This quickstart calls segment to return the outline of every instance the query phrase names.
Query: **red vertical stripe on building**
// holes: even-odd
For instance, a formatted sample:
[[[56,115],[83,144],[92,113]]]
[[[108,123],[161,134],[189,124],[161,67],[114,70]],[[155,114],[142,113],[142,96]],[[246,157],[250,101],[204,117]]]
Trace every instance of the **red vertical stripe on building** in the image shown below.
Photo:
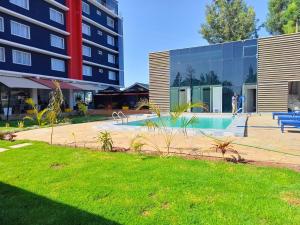
[[[69,60],[68,67],[68,77],[72,79],[75,79],[82,80],[82,59],[83,61],[82,52],[82,0],[66,0],[67,7],[69,8],[69,12],[68,10],[67,15],[66,22],[67,30],[70,34],[67,39],[67,47],[68,55],[72,58]]]

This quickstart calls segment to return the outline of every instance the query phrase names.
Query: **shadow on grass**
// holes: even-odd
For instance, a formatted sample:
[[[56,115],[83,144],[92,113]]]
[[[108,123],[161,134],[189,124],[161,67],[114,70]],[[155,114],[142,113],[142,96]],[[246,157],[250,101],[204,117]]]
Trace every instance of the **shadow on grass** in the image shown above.
[[[119,225],[119,223],[101,217],[61,203],[56,202],[30,192],[0,182],[0,224],[7,225]]]

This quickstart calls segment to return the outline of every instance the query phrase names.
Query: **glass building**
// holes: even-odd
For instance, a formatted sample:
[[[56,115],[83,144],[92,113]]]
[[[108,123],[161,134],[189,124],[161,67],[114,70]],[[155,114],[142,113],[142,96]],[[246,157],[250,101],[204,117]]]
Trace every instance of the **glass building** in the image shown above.
[[[257,78],[257,39],[234,42],[198,47],[175,50],[170,50],[170,110],[179,105],[190,102],[194,103],[199,102],[204,102],[208,108],[204,111],[213,112],[229,112],[232,110],[231,101],[232,96],[236,94],[243,97],[239,107],[243,108],[243,112],[256,112]],[[192,112],[201,112],[201,109],[193,109]]]

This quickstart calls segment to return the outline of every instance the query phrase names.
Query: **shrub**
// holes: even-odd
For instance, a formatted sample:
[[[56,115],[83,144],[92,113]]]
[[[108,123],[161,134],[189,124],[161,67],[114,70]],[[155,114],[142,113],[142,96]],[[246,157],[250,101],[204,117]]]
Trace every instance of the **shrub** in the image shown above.
[[[88,112],[88,106],[82,102],[80,102],[82,101],[78,102],[78,110],[80,114],[81,115],[86,116]]]
[[[23,128],[25,127],[24,122],[25,121],[19,121],[18,124],[18,128],[22,129]]]
[[[212,147],[210,148],[214,151],[222,154],[223,159],[225,159],[229,161],[236,162],[236,163],[244,161],[242,157],[240,155],[237,150],[234,149],[232,143],[234,142],[231,140],[224,140],[226,141],[220,140],[214,140],[214,143]],[[227,154],[231,154],[231,158],[225,158],[226,153]]]
[[[101,131],[98,137],[98,141],[99,141],[101,145],[101,149],[104,151],[112,151],[113,149],[113,141],[110,133],[106,131],[102,132]]]
[[[138,135],[134,137],[131,142],[130,145],[131,151],[132,149],[135,153],[136,152],[140,153],[142,150],[142,148],[147,144],[143,142],[142,141],[143,137],[140,135]]]

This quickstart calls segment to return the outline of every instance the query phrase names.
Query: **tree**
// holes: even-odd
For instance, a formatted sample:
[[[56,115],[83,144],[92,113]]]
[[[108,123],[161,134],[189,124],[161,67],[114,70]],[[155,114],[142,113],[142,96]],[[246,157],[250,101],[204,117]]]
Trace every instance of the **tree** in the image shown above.
[[[50,139],[51,144],[53,143],[53,139],[54,125],[57,123],[58,117],[61,113],[61,106],[63,103],[63,95],[60,86],[59,82],[55,81],[53,81],[54,86],[55,84],[55,88],[51,93],[48,108],[47,118],[51,127],[51,141]]]
[[[252,38],[256,32],[256,15],[253,7],[247,6],[244,0],[215,0],[210,4],[206,6],[206,23],[201,25],[201,29],[200,32],[207,41],[211,44],[218,43],[222,43],[228,41],[234,41],[248,39]]]
[[[269,0],[269,1],[268,5],[269,11],[266,24],[266,28],[269,33],[275,35],[282,34],[286,33],[284,31],[284,26],[287,22],[287,18],[286,11],[291,1],[292,0]]]
[[[300,0],[291,0],[291,1],[283,15],[283,17],[286,22],[287,23],[283,25],[283,30],[285,34],[299,32],[300,13]]]

